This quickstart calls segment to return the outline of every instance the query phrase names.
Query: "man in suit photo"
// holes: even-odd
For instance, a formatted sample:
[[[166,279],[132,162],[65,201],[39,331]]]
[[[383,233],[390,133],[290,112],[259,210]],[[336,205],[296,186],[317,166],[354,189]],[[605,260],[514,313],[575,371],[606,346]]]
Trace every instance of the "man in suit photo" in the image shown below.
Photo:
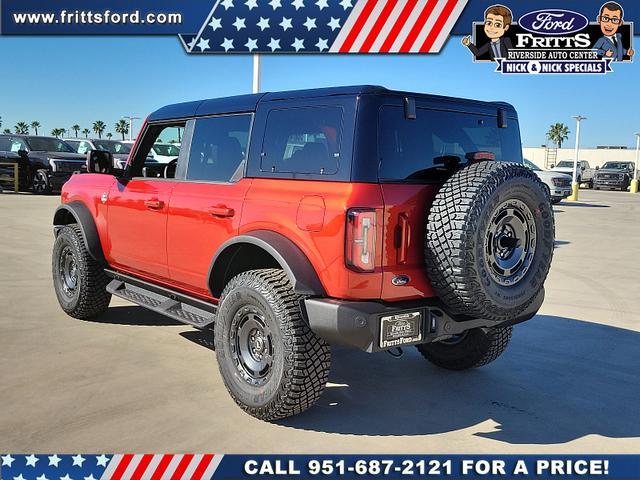
[[[632,48],[626,49],[622,43],[622,34],[618,32],[619,28],[623,23],[623,16],[624,14],[622,6],[615,2],[608,2],[601,7],[599,15],[597,19],[604,36],[599,39],[594,45],[593,49],[603,58],[608,58],[614,61],[622,61],[625,55],[631,57],[635,54]]]
[[[490,41],[483,46],[479,47],[472,43],[469,35],[462,39],[462,44],[468,48],[473,53],[476,58],[489,53],[491,60],[495,61],[501,58],[507,58],[509,49],[513,48],[511,39],[505,36],[506,33],[513,20],[513,15],[511,11],[508,7],[501,5],[495,5],[488,8],[485,12],[484,31]]]

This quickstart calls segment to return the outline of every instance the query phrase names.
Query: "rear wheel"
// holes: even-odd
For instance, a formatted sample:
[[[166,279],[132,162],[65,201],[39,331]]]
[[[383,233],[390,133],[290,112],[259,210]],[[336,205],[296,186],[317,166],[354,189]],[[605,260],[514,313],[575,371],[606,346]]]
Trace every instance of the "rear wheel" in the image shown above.
[[[102,265],[91,257],[84,241],[82,233],[78,225],[72,224],[62,228],[56,238],[53,249],[52,264],[52,272],[55,291],[60,305],[67,314],[77,319],[87,319],[97,316],[106,310],[110,302],[111,296],[106,289],[109,279],[105,273]]]
[[[505,350],[512,336],[512,326],[490,329],[478,328],[467,331],[462,334],[443,341],[419,345],[417,347],[421,354],[429,361],[440,367],[451,370],[463,370],[483,366],[497,359]]]
[[[330,365],[330,346],[314,334],[303,319],[299,302],[301,297],[294,293],[292,286],[285,272],[275,269],[263,269],[241,273],[232,279],[222,292],[215,328],[215,347],[219,368],[225,384],[234,401],[250,415],[266,421],[270,421],[295,415],[313,406],[322,393],[328,377]]]
[[[40,169],[35,172],[32,183],[32,189],[34,194],[43,195],[50,194],[52,190],[50,184],[47,170]]]
[[[553,211],[543,185],[532,171],[520,164],[490,161],[472,164],[455,173],[442,187],[436,196],[428,215],[425,248],[427,272],[436,292],[452,313],[499,321],[514,319],[529,307],[541,290],[549,270],[553,253],[554,235]]]

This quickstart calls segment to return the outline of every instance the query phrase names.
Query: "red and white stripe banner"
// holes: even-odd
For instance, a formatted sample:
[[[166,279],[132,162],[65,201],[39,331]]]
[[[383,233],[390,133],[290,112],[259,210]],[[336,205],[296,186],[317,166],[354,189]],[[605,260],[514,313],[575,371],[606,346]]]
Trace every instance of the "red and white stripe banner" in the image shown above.
[[[198,480],[211,479],[224,455],[202,454],[119,454],[113,456],[101,477],[101,480]]]
[[[336,53],[436,53],[441,49],[466,5],[468,0],[359,0],[329,51]]]

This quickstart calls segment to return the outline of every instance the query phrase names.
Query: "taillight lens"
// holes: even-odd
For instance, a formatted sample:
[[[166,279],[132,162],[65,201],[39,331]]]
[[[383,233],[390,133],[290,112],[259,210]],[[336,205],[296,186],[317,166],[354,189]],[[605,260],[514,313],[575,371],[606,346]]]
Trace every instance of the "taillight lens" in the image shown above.
[[[362,272],[372,272],[375,270],[376,236],[376,211],[372,209],[350,209],[347,214],[346,242],[345,249],[345,257],[347,266],[354,270]]]

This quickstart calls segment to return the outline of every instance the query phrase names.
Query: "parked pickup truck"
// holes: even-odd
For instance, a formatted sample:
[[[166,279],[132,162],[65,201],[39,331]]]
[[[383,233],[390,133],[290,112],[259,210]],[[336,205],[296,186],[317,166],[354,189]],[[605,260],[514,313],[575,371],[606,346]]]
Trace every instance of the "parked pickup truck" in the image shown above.
[[[523,165],[517,113],[511,105],[394,91],[371,85],[249,95],[166,106],[149,116],[132,150],[126,170],[114,170],[110,152],[92,151],[87,161],[89,173],[74,176],[65,185],[53,220],[55,236],[52,265],[54,288],[62,310],[79,319],[98,317],[108,307],[112,294],[200,329],[212,329],[219,371],[232,398],[248,414],[269,421],[298,414],[316,403],[328,379],[332,345],[344,345],[371,353],[413,346],[433,364],[456,371],[485,365],[502,355],[511,337],[513,325],[531,319],[540,308],[553,253],[554,219],[549,197],[535,173]],[[168,163],[162,178],[144,176],[148,153],[167,128],[185,128],[179,157]]]
[[[628,189],[634,176],[635,166],[634,162],[607,162],[595,173],[593,187],[595,189],[617,189],[624,191]]]
[[[75,173],[85,169],[86,157],[78,154],[65,142],[57,138],[27,135],[8,135],[2,134],[0,138],[0,162],[19,163],[19,186],[21,190],[30,190],[36,194],[48,194],[54,191],[59,191],[64,183]]]
[[[593,188],[593,178],[597,169],[592,169],[587,161],[579,161],[577,167],[577,184],[587,184],[588,188]],[[551,168],[551,171],[568,174],[573,178],[574,160],[569,160],[567,161],[561,161],[556,165]]]

